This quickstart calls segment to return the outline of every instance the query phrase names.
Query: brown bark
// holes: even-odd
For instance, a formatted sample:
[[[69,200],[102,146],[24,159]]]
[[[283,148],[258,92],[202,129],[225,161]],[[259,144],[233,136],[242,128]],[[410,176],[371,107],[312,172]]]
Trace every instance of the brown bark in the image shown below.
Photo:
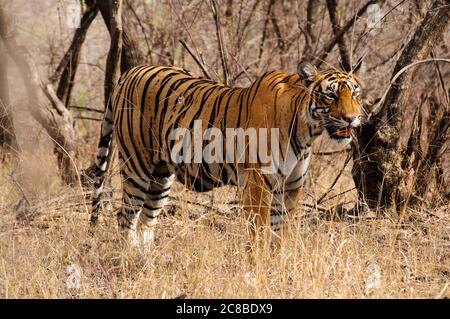
[[[344,35],[338,36],[341,29],[340,22],[338,21],[337,6],[337,0],[327,0],[327,6],[332,27],[335,38],[336,37],[339,50],[341,58],[341,63],[344,70],[349,71],[351,70],[351,63],[350,65],[351,58],[347,48],[346,40]]]
[[[6,51],[1,42],[0,45],[0,56],[4,57],[0,61],[0,160],[4,160],[6,154],[13,154],[18,151],[18,146],[17,141],[14,130],[13,121],[11,110],[11,104],[9,92],[8,73],[8,69],[7,67],[8,61],[6,58]],[[4,28],[1,24],[0,28]]]
[[[128,36],[123,28],[131,26],[126,22],[124,14],[127,10],[122,10],[123,4],[123,0],[109,0],[98,3],[99,7],[109,31],[111,40],[106,65],[104,85],[104,96],[105,110],[111,94],[121,74],[129,68],[141,63],[137,60],[141,54],[138,48],[134,36]],[[90,166],[82,171],[81,182],[84,186],[89,186],[95,178],[96,170],[96,163],[93,161]],[[110,149],[109,156],[115,153]],[[108,167],[111,163],[110,159],[107,162]],[[114,144],[110,147],[114,148]]]
[[[69,184],[75,183],[77,179],[76,168],[72,160],[76,157],[79,137],[74,127],[74,123],[71,115],[61,100],[59,100],[51,84],[46,83],[41,80],[30,53],[25,47],[18,44],[15,37],[14,30],[11,25],[7,24],[7,15],[0,6],[0,9],[0,35],[10,56],[18,67],[27,92],[28,100],[28,107],[31,114],[45,129],[55,144],[55,149],[64,180]]]
[[[120,76],[120,67],[119,63],[121,55],[122,49],[123,32],[122,27],[122,0],[109,0],[109,4],[111,9],[110,33],[111,37],[110,43],[110,47],[107,59],[105,75],[104,88],[105,108],[107,104],[114,87]]]
[[[128,10],[123,10],[122,15],[122,40],[123,42],[121,58],[121,64],[120,68],[122,73],[132,67],[143,64],[146,61],[143,54],[139,47],[139,43],[137,39],[137,31],[136,27],[132,22],[131,16],[132,12]],[[96,2],[104,21],[107,28],[111,35],[111,8],[109,2],[105,0],[103,1],[98,1]]]
[[[400,136],[406,133],[401,129],[407,115],[406,111],[411,89],[414,66],[398,76],[390,87],[382,104],[377,113],[371,119],[357,134],[358,141],[354,147],[355,152],[353,174],[355,184],[363,199],[373,208],[394,205],[398,208],[405,204],[412,189],[409,173],[404,164],[408,161],[406,150],[405,139]],[[402,69],[415,61],[424,59],[430,54],[431,50],[448,26],[450,19],[450,7],[447,0],[436,0],[416,30],[413,36],[405,46],[393,70],[392,79]],[[421,169],[430,169],[428,166]],[[431,154],[437,154],[433,150]]]

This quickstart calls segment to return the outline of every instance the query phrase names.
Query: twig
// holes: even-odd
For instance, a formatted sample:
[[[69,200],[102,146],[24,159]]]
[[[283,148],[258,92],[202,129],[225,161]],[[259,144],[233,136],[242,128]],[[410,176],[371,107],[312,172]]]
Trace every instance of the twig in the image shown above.
[[[385,91],[383,95],[377,104],[373,107],[371,112],[368,115],[367,120],[369,120],[372,116],[377,114],[381,111],[382,107],[381,107],[383,104],[391,88],[400,75],[401,75],[410,68],[414,66],[419,64],[437,61],[442,62],[450,63],[450,59],[438,58],[430,58],[432,59],[427,59],[416,61],[404,67],[396,73],[389,83],[389,85]]]
[[[74,117],[74,119],[82,120],[86,120],[97,121],[102,122],[103,120],[102,118],[88,117]]]
[[[247,18],[241,28],[238,23],[237,36],[237,43],[236,45],[238,49],[242,47],[241,46],[245,31],[248,27],[251,22],[257,7],[260,2],[262,1],[256,0],[255,1]],[[241,2],[241,4],[243,3],[245,2]]]
[[[258,56],[258,60],[261,60],[262,55],[265,41],[266,40],[267,32],[267,28],[270,17],[270,13],[272,9],[273,3],[274,5],[275,0],[270,0],[267,10],[266,17],[263,28],[262,36],[260,44],[259,52]]]
[[[209,79],[213,79],[212,78],[206,70],[205,66],[193,53],[187,45],[183,40],[179,40],[180,43],[186,50],[194,60],[196,63],[200,68],[204,76]]]
[[[335,198],[343,195],[347,193],[356,189],[356,187],[353,187],[344,191],[334,195],[330,197],[325,198],[322,202],[322,203],[325,202],[329,201]]]
[[[88,111],[97,113],[104,114],[104,111],[102,110],[97,109],[88,107],[86,106],[82,106],[72,105],[68,107],[71,109],[76,109],[82,111]]]
[[[317,58],[316,66],[319,67],[325,60],[328,55],[341,38],[353,25],[357,19],[359,17],[365,13],[368,7],[372,4],[378,3],[379,2],[383,0],[369,0],[365,5],[360,8],[356,14],[349,19],[334,37],[334,38],[329,41],[324,47],[321,54],[320,54],[318,60]]]
[[[126,1],[126,3],[128,7],[135,17],[140,27],[146,43],[148,53],[149,53],[153,53],[151,49],[149,41],[147,35],[147,33],[139,17],[131,3],[131,1]],[[151,56],[151,54],[150,55],[150,63],[152,63]]]
[[[317,201],[317,204],[320,204],[328,194],[333,188],[342,175],[346,167],[352,158],[352,153],[349,153],[349,154],[344,164],[344,165],[336,177],[331,185],[326,192],[325,191],[323,195],[321,195]]]
[[[53,75],[51,76],[50,80],[54,85],[59,78],[59,81],[56,92],[58,97],[65,105],[67,107],[69,103],[72,90],[74,84],[75,74],[79,64],[81,48],[86,37],[88,29],[98,13],[98,8],[89,1],[86,1],[87,9],[83,15],[80,22],[79,28],[77,28],[74,34],[69,48],[60,62]]]
[[[224,76],[223,82],[227,85],[229,85],[229,71],[227,58],[226,54],[226,50],[223,41],[223,36],[221,31],[220,18],[219,12],[216,0],[210,0],[210,6],[213,16],[215,23],[216,30],[216,34],[221,61],[222,68],[223,72],[223,78]]]
[[[22,193],[23,197],[29,206],[31,206],[31,202],[29,200],[22,187],[15,179],[12,175],[9,175],[10,178],[16,186],[20,191]]]
[[[270,13],[270,20],[273,26],[274,31],[277,38],[277,47],[278,45],[280,59],[281,67],[283,70],[285,68],[284,63],[283,54],[285,54],[286,48],[285,42],[281,33],[280,27],[278,25],[277,21],[273,12],[273,6],[272,9]]]
[[[446,99],[447,104],[447,108],[448,108],[450,103],[448,91],[447,92],[446,86],[444,82],[441,70],[438,63],[435,60],[435,67],[437,71],[440,84],[441,87],[443,91],[444,95]],[[430,54],[433,59],[435,58],[433,50],[431,50]]]
[[[325,156],[332,155],[340,153],[348,152],[351,151],[351,148],[345,148],[345,149],[333,151],[327,152],[315,152],[312,154],[319,156]]]

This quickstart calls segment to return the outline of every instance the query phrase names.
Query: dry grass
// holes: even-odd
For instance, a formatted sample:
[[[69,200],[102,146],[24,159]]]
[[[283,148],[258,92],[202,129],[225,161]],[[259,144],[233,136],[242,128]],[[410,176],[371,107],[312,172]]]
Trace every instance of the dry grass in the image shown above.
[[[177,206],[175,215],[162,218],[157,231],[157,240],[150,254],[144,256],[118,245],[116,223],[112,208],[107,205],[95,237],[87,236],[89,203],[83,199],[81,191],[60,186],[52,170],[42,165],[49,160],[36,155],[31,164],[22,159],[20,167],[34,167],[34,176],[25,183],[11,167],[1,169],[0,204],[0,297],[5,298],[66,298],[172,298],[180,296],[191,298],[230,297],[284,298],[315,297],[350,298],[395,297],[450,297],[450,217],[447,206],[429,213],[425,207],[419,211],[409,211],[402,224],[388,216],[373,218],[368,216],[357,219],[334,218],[300,206],[296,218],[290,221],[290,227],[282,250],[259,256],[254,266],[249,263],[245,249],[246,238],[245,223],[230,205],[219,204],[233,199],[233,189],[225,188],[214,194],[215,205],[221,213],[199,206],[189,205],[189,201],[208,204],[211,196],[188,192],[180,185],[176,185],[174,193],[178,199],[171,202]],[[309,194],[319,193],[332,182],[336,168],[326,168],[327,160],[315,158]],[[82,269],[80,289],[68,289],[66,267],[75,263]],[[17,185],[21,186],[33,205],[31,210],[25,210],[26,204],[16,205],[23,196]],[[380,285],[368,290],[374,275],[369,271],[375,267],[380,270]],[[348,188],[349,177],[347,172],[334,191],[338,192]],[[42,183],[53,186],[50,192]],[[112,185],[118,186],[114,176]],[[114,198],[121,193],[116,189]]]

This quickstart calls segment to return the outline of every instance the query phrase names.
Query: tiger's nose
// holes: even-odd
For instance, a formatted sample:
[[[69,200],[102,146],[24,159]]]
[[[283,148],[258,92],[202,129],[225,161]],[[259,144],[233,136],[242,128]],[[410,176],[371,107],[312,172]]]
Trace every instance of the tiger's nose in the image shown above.
[[[354,127],[355,127],[359,125],[359,117],[357,116],[344,116],[343,119],[345,121],[350,125]]]

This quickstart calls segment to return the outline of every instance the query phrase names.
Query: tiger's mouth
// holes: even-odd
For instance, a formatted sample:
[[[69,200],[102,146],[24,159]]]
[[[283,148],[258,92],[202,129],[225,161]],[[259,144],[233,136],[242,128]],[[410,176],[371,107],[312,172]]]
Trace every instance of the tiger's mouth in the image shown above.
[[[352,127],[353,126],[349,125],[345,127],[333,126],[327,126],[326,128],[329,134],[330,138],[337,140],[341,140],[350,138],[352,133]]]

